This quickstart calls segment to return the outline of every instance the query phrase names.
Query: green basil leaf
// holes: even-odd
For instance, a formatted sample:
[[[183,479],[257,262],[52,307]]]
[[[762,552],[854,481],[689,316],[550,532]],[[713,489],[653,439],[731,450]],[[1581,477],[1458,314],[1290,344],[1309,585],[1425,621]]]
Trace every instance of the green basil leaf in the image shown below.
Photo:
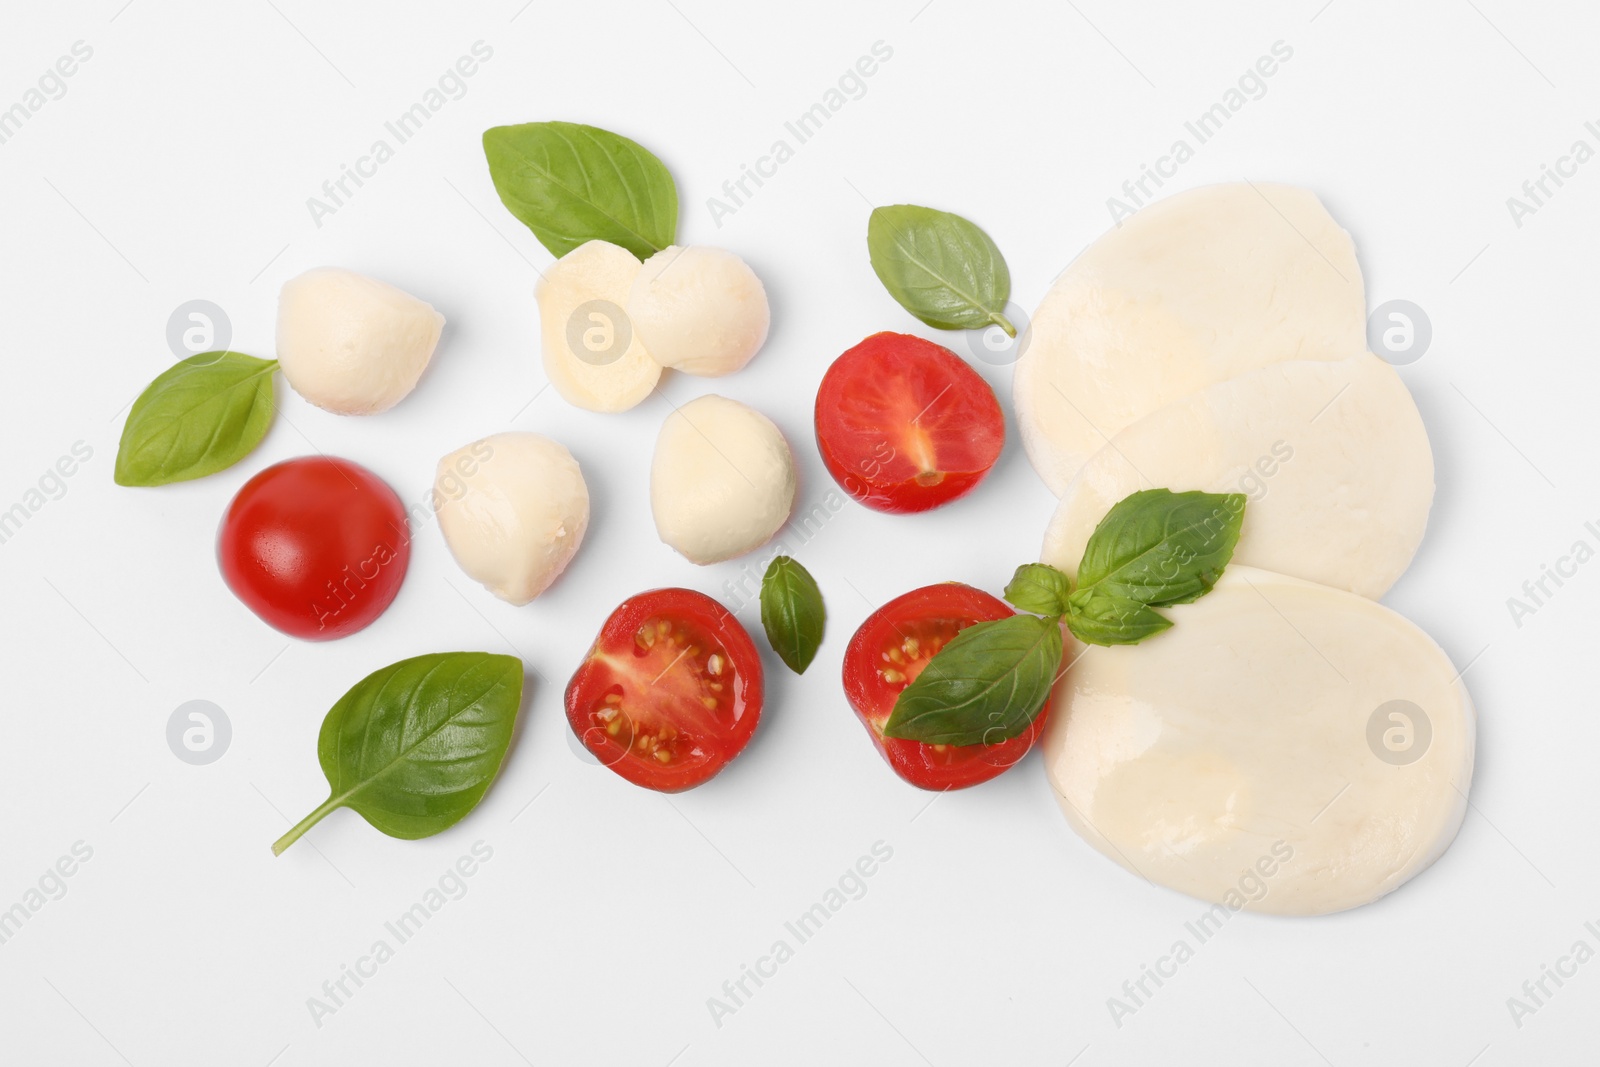
[[[516,218],[523,222],[552,254],[558,257],[591,240],[604,240],[623,247],[642,260],[674,243],[679,203],[673,178],[658,158],[632,140],[596,127],[564,122],[541,122],[491,128],[482,135],[492,182],[503,203]]]
[[[1003,314],[1010,292],[1010,272],[997,246],[982,229],[960,216],[917,205],[894,205],[874,209],[869,218],[867,241],[871,263],[881,282],[900,305],[924,323],[939,329],[980,329],[996,323],[1013,338],[1017,331]]]
[[[962,630],[929,661],[915,680],[901,692],[883,729],[884,735],[934,744],[963,745],[1000,743],[1024,732],[1041,711],[1050,692],[1064,649],[1058,621],[1029,614],[1020,614],[997,620],[978,623]]]
[[[1171,626],[1172,622],[1141,602],[1107,594],[1081,590],[1070,597],[1066,619],[1069,629],[1078,640],[1091,644],[1104,645],[1134,644]]]
[[[1041,563],[1019,565],[1003,594],[1005,599],[1020,610],[1048,616],[1059,616],[1067,613],[1071,582],[1067,575],[1054,567]]]
[[[772,560],[763,577],[760,595],[761,619],[770,644],[783,662],[797,674],[803,674],[813,659],[821,643],[825,620],[825,608],[817,583],[804,567],[790,557],[779,555]]]
[[[1157,607],[1193,602],[1211,589],[1231,557],[1240,535],[1246,500],[1243,494],[1174,493],[1167,489],[1154,489],[1133,493],[1115,505],[1095,529],[1086,546],[1079,569],[1079,593],[1087,591]]]
[[[417,656],[380,669],[353,686],[327,713],[318,738],[318,758],[331,790],[330,797],[272,846],[278,855],[330,812],[341,806],[349,806],[380,831],[395,838],[416,839],[442,832],[467,815],[482,799],[505,758],[521,699],[524,664],[514,656],[459,652]]]
[[[275,411],[272,373],[278,363],[233,352],[209,352],[186,358],[156,377],[133,404],[123,430],[114,470],[115,483],[125,486],[156,486],[203,477],[231,466],[255,448],[269,428]]]

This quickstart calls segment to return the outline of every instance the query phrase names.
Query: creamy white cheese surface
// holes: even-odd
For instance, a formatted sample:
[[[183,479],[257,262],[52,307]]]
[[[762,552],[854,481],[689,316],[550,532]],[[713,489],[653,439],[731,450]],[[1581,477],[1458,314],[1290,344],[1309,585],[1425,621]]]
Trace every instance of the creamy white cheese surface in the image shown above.
[[[444,456],[438,464],[434,489],[434,503],[441,530],[452,554],[464,572],[500,598],[516,605],[526,604],[543,592],[568,565],[584,539],[590,516],[589,494],[578,464],[565,447],[550,438],[531,432],[508,432],[491,436]]]
[[[329,267],[312,269],[287,281],[280,291],[275,348],[284,377],[294,389],[314,405],[338,414],[375,414],[394,406],[414,388],[435,351],[445,320],[430,304],[397,288],[349,270]]]
[[[1095,849],[1147,880],[1205,900],[1272,914],[1316,915],[1363,905],[1397,888],[1439,858],[1461,826],[1474,765],[1475,710],[1449,659],[1429,637],[1403,617],[1364,597],[1235,563],[1211,592],[1193,604],[1165,609],[1174,627],[1136,646],[1068,648],[1075,661],[1057,690],[1043,745],[1047,773],[1068,821]]]
[[[1089,459],[1066,488],[1046,534],[1041,560],[1074,575],[1092,531],[1114,504],[1137,490],[1155,488],[1243,493],[1249,498],[1234,561],[1312,580],[1376,599],[1405,571],[1423,536],[1434,492],[1434,465],[1426,430],[1409,391],[1394,369],[1376,356],[1365,354],[1341,361],[1280,361],[1189,395],[1128,426]]]
[[[770,323],[770,307],[761,280],[739,256],[722,249],[697,245],[684,247],[670,246],[645,260],[632,285],[626,309],[634,327],[657,363],[688,374],[715,377],[733,373],[746,365],[765,343]]]
[[[1310,191],[1285,185],[1239,183],[1210,186],[1179,193],[1144,208],[1089,246],[1058,278],[1032,318],[1028,344],[1015,369],[1014,399],[1021,436],[1031,461],[1050,489],[1059,495],[1079,469],[1112,436],[1162,406],[1215,383],[1276,361],[1351,357],[1366,351],[1363,281],[1352,241]]]
[[[620,412],[636,406],[654,390],[663,368],[651,357],[625,310],[631,288],[643,265],[630,251],[604,241],[592,240],[572,250],[545,271],[535,289],[539,310],[543,368],[550,382],[568,403],[595,412]]]
[[[767,542],[785,524],[792,509],[797,483],[793,454],[779,429],[764,415],[734,400],[709,394],[683,405],[666,418],[658,437],[651,466],[651,506],[660,539],[695,564],[710,564],[745,554]]]

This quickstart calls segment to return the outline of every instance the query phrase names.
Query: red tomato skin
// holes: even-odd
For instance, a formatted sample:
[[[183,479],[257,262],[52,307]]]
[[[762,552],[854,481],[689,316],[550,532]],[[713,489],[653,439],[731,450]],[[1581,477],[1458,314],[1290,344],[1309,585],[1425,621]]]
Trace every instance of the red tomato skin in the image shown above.
[[[818,447],[827,471],[847,494],[868,508],[889,513],[916,513],[938,507],[968,494],[988,475],[1004,446],[1004,415],[992,388],[966,362],[946,348],[917,336],[885,331],[871,335],[838,357],[825,373],[814,406],[814,425]],[[915,373],[942,384],[923,390],[928,396],[916,405],[954,404],[962,414],[951,432],[957,433],[962,462],[941,471],[942,478],[933,485],[920,483],[894,442],[903,428],[887,417],[880,438],[875,441],[847,430],[845,413],[853,400],[861,404],[862,384],[904,381]]]
[[[604,765],[632,784],[664,793],[679,793],[709,781],[746,747],[759,722],[764,700],[764,677],[760,654],[745,628],[720,602],[698,591],[671,587],[646,591],[624,600],[606,619],[583,661],[570,680],[563,696],[569,725],[576,736]],[[633,648],[635,635],[646,620],[664,617],[688,621],[714,634],[731,659],[735,673],[733,698],[736,720],[732,729],[720,737],[704,739],[716,749],[705,763],[666,766],[631,755],[592,728],[586,717],[597,691],[610,684],[596,657],[607,652],[620,654]]]
[[[225,582],[236,597],[265,622],[285,634],[310,641],[333,640],[357,632],[376,620],[396,597],[409,565],[410,535],[404,507],[392,489],[375,474],[352,461],[320,455],[288,460],[264,469],[249,480],[233,498],[220,525],[217,543],[218,564]]]
[[[1015,613],[1005,602],[968,585],[950,582],[919,588],[887,602],[864,621],[848,643],[843,662],[843,684],[846,696],[882,756],[901,778],[919,788],[936,791],[966,788],[999,776],[1022,759],[1042,734],[1050,709],[1048,705],[1021,735],[994,745],[944,746],[943,750],[921,742],[884,736],[881,732],[902,686],[891,686],[880,676],[881,650],[897,632],[896,627],[931,619],[964,619],[965,625],[1009,617]]]

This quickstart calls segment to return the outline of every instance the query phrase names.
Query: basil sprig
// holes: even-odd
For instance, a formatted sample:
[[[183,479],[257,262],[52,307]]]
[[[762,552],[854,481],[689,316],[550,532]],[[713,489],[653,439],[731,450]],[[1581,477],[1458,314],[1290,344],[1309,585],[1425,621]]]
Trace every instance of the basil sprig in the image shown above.
[[[490,128],[483,135],[483,145],[494,187],[510,213],[526,225],[551,253],[558,257],[591,240],[603,240],[624,247],[642,260],[674,243],[678,213],[677,191],[670,173],[657,157],[632,140],[599,128],[566,122],[539,122]]]
[[[325,717],[318,739],[318,760],[330,786],[330,797],[273,844],[273,854],[280,854],[329,813],[342,806],[352,808],[378,830],[397,839],[418,839],[444,831],[468,814],[483,798],[506,756],[521,700],[524,664],[516,657],[485,653],[459,652],[425,655],[403,660],[372,673],[341,697]]]
[[[761,619],[769,642],[782,661],[797,674],[803,674],[813,659],[821,643],[825,621],[825,608],[819,588],[810,573],[794,559],[781,555],[773,558],[764,575],[760,593]]]
[[[228,351],[203,353],[184,359],[156,377],[135,401],[124,426],[114,470],[114,480],[122,486],[156,486],[203,477],[233,465],[254,449],[268,431],[275,411],[273,377],[277,362]]]
[[[1211,590],[1230,559],[1240,535],[1246,499],[1242,494],[1179,493],[1159,489],[1136,492],[1115,505],[1095,529],[1085,549],[1076,589],[1066,574],[1041,562],[1019,566],[1003,595],[1025,613],[967,627],[935,655],[899,696],[883,731],[886,736],[946,745],[995,744],[1026,732],[1045,705],[1064,651],[1059,624],[1063,621],[1080,642],[1102,645],[1135,644],[1173,625],[1156,608],[1192,602]]]
[[[1008,267],[998,247],[982,229],[961,216],[918,205],[892,205],[874,209],[869,217],[867,241],[871,265],[884,286],[899,304],[925,324],[943,330],[979,329],[998,324],[1008,336],[1016,337],[1016,329],[1003,313],[1010,294],[1011,281]]]

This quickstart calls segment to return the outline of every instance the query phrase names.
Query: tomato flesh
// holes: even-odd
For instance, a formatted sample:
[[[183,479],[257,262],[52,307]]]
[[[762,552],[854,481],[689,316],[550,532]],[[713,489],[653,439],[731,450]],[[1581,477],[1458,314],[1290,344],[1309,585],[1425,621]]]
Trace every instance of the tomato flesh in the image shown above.
[[[881,331],[840,355],[825,374],[815,402],[815,427],[819,450],[830,474],[843,489],[861,503],[876,510],[899,513],[928,510],[961,497],[982,481],[999,457],[1004,443],[1004,418],[993,390],[968,364],[944,347],[911,335]]]
[[[901,778],[920,788],[940,791],[971,786],[996,777],[1022,759],[1042,733],[1049,707],[1019,736],[995,744],[937,745],[882,735],[899,693],[916,678],[932,657],[961,630],[978,622],[1006,618],[1015,612],[1001,600],[960,582],[926,586],[893,599],[868,617],[852,637],[844,655],[843,682],[847,698],[882,755]]]
[[[747,632],[727,609],[711,598],[688,589],[660,589],[625,600],[607,619],[585,660],[572,677],[564,696],[569,724],[577,737],[602,763],[633,784],[665,792],[678,792],[708,781],[745,747],[757,725],[764,697],[761,659]]]
[[[292,459],[264,469],[246,482],[231,501],[220,526],[217,544],[218,564],[227,587],[258,617],[285,634],[308,640],[331,640],[357,632],[376,620],[395,598],[408,568],[410,537],[405,511],[393,490],[371,471],[351,461],[319,455]]]

